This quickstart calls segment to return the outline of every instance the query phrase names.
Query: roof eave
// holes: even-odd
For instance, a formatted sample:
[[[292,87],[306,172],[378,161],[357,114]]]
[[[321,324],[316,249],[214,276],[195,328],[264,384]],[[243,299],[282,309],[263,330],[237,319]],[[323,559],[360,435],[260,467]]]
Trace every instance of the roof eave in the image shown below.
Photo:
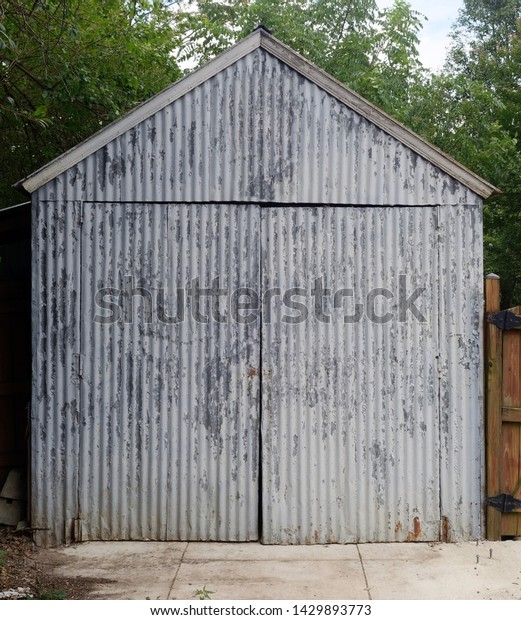
[[[445,153],[362,97],[284,44],[272,37],[264,35],[261,39],[261,47],[316,84],[334,97],[342,102],[390,135],[467,187],[483,198],[487,198],[495,194],[502,194],[501,190],[488,182]]]

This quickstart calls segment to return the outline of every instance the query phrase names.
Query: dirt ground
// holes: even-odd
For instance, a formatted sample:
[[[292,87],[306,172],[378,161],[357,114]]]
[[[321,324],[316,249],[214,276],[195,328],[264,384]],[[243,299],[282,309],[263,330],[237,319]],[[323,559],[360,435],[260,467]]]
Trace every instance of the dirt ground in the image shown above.
[[[15,532],[14,528],[0,526],[0,593],[10,589],[27,588],[27,598],[42,599],[75,599],[84,600],[90,598],[90,593],[101,580],[84,578],[69,578],[54,575],[54,569],[59,568],[61,564],[59,557],[36,547],[32,541],[30,532]]]

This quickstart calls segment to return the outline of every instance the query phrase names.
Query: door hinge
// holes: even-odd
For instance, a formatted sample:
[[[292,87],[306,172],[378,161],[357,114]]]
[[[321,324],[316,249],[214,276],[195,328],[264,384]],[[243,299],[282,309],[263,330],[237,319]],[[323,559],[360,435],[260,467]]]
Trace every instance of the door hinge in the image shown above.
[[[487,498],[486,505],[491,506],[495,508],[499,511],[503,513],[509,513],[515,510],[521,509],[521,500],[516,499],[512,495],[504,494],[499,494],[498,496],[492,497]]]
[[[515,329],[516,328],[521,327],[521,316],[514,313],[509,310],[501,311],[500,312],[492,313],[487,316],[487,321],[500,329],[505,330]]]

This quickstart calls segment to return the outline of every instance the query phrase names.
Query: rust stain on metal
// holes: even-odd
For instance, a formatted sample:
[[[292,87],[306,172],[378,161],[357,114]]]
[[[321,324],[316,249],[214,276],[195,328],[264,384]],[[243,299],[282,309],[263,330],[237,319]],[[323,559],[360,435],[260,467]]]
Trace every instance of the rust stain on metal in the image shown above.
[[[422,533],[421,528],[421,524],[420,519],[417,515],[413,520],[413,531],[408,533],[407,536],[407,542],[411,542],[418,541]]]
[[[441,525],[440,540],[445,543],[449,542],[449,522],[447,517],[442,515],[441,520]]]
[[[247,372],[248,377],[260,377],[269,378],[273,375],[271,370],[262,370],[258,368],[250,367]]]
[[[394,528],[395,533],[398,533],[402,531],[403,527],[401,521],[398,521],[395,526],[395,530]]]

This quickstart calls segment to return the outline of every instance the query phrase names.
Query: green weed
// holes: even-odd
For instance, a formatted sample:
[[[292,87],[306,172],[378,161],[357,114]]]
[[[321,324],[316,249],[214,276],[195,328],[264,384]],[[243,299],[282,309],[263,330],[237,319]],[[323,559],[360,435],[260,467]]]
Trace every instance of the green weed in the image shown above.
[[[211,594],[215,593],[214,591],[206,590],[206,585],[201,589],[199,589],[195,591],[195,596],[199,598],[199,600],[206,600],[211,599],[210,593]]]
[[[54,589],[56,590],[44,591],[40,592],[39,595],[40,600],[63,600],[67,599],[67,594],[64,590],[58,589]]]

